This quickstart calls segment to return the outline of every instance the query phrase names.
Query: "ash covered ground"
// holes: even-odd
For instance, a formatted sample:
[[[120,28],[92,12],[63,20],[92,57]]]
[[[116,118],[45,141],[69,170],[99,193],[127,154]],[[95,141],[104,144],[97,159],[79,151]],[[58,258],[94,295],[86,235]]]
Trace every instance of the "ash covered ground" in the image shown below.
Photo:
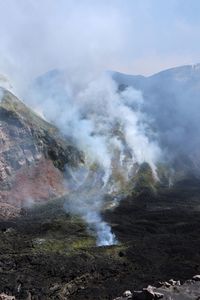
[[[140,289],[150,284],[155,285],[160,281],[166,281],[171,278],[183,281],[200,272],[200,246],[199,235],[200,231],[199,186],[199,181],[193,178],[187,181],[181,182],[170,189],[161,188],[155,196],[149,191],[142,192],[136,196],[131,196],[123,200],[114,211],[106,212],[104,216],[111,226],[119,241],[118,245],[97,248],[95,239],[88,233],[86,225],[80,218],[67,215],[63,210],[63,199],[29,210],[24,211],[20,218],[9,221],[1,221],[0,225],[1,231],[1,240],[0,255],[1,271],[0,285],[1,291],[13,295],[18,299],[113,299],[121,294],[127,289],[134,290]]]

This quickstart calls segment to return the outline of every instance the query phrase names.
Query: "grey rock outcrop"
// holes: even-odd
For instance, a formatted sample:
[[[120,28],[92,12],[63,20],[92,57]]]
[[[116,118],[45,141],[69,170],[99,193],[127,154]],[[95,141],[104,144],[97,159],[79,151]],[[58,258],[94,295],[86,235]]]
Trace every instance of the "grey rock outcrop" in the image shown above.
[[[120,297],[113,299],[116,300],[126,300],[130,299],[137,300],[152,300],[156,299],[171,300],[199,300],[200,298],[200,275],[196,275],[190,280],[186,280],[181,286],[180,281],[176,281],[172,279],[169,280],[169,282],[160,282],[161,286],[157,288],[157,287],[148,286],[148,287],[140,291],[136,291],[130,292],[130,298],[126,297],[126,292]]]
[[[15,296],[11,296],[4,294],[6,293],[1,293],[0,296],[0,300],[15,300],[16,299]]]

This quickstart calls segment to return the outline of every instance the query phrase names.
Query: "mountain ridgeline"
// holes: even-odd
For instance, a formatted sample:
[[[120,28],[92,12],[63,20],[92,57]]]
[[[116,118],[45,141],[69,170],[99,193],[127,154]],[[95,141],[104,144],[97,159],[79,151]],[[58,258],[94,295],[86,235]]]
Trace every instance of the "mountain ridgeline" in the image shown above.
[[[139,108],[139,114],[142,116],[137,116],[136,123],[131,127],[131,131],[134,132],[134,126],[137,127],[137,134],[130,143],[127,138],[130,134],[124,126],[124,120],[120,120],[120,115],[125,113],[125,118],[129,119],[129,112],[120,111],[119,105],[112,105],[115,110],[119,109],[118,114],[119,120],[112,123],[112,129],[108,128],[110,141],[114,136],[122,145],[123,151],[123,155],[127,157],[127,161],[134,161],[134,157],[145,148],[142,160],[136,157],[136,162],[148,162],[151,166],[155,163],[159,166],[165,166],[160,175],[158,169],[158,176],[169,176],[171,181],[186,175],[192,175],[198,176],[200,171],[200,129],[199,125],[200,113],[200,104],[199,100],[200,90],[200,64],[189,66],[191,65],[169,69],[147,77],[139,75],[128,75],[116,72],[108,72],[117,86],[123,103],[124,98],[128,97],[126,105],[132,112],[137,113]],[[67,76],[65,71],[54,70],[37,78],[33,86],[34,95],[38,95],[38,99],[45,98],[52,100],[48,103],[51,107],[52,101],[60,103],[63,108],[66,98],[70,98],[70,94],[74,92],[65,81],[70,80]],[[99,99],[96,100],[96,94],[92,93],[92,100],[87,100],[90,104],[89,111],[90,116],[94,114],[94,105],[99,108],[95,115],[98,120],[102,112],[102,98],[107,97],[103,94],[101,95],[99,87]],[[81,118],[88,121],[87,102],[81,98],[83,109],[81,107]],[[136,102],[135,97],[137,92],[141,94],[142,99],[140,103]],[[51,110],[48,116],[47,112],[47,118],[57,122]],[[95,136],[100,133],[94,130],[90,134]],[[86,96],[90,98],[89,87],[86,91]],[[39,102],[34,103],[30,101],[30,103],[38,107]],[[135,94],[130,92],[130,88],[134,88]],[[143,139],[136,139],[142,133]],[[148,143],[144,143],[144,138],[148,138]],[[112,102],[118,102],[113,96]],[[159,154],[156,148],[161,148]],[[75,87],[75,94],[77,93],[77,87]],[[47,108],[43,104],[44,111]],[[103,118],[105,123],[105,112]],[[97,129],[99,124],[95,123]],[[58,111],[60,114],[60,107]],[[84,129],[82,125],[83,133]]]
[[[122,90],[129,86],[141,91],[144,98],[143,110],[149,117],[153,121],[152,125],[157,133],[157,138],[163,153],[163,160],[169,164],[170,164],[174,171],[188,173],[199,174],[200,168],[200,128],[199,124],[200,116],[200,64],[190,66],[190,65],[169,69],[148,77],[142,76],[127,75],[121,73],[113,72],[112,75],[114,79]]]

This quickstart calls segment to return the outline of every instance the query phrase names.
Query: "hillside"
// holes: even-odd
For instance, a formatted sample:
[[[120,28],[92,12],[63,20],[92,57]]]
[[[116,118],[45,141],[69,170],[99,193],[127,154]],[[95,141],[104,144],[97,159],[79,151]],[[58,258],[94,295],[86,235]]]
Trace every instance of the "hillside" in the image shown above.
[[[175,170],[190,173],[192,172],[199,173],[200,167],[200,151],[199,153],[200,145],[200,131],[199,126],[200,112],[199,105],[200,83],[200,64],[192,65],[178,67],[163,71],[147,77],[143,76],[128,75],[115,72],[112,72],[112,76],[122,90],[126,87],[130,86],[142,92],[144,100],[143,110],[147,115],[157,133],[157,138],[165,156],[165,160],[172,165]]]
[[[61,137],[57,129],[42,119],[11,93],[7,90],[1,89],[2,96],[0,104],[0,150],[1,154],[0,163],[0,193],[1,217],[11,217],[16,215],[23,206],[30,205],[34,202],[45,201],[62,195],[66,192],[63,183],[63,171],[66,164],[73,165],[77,165],[82,160],[82,154],[76,148]]]

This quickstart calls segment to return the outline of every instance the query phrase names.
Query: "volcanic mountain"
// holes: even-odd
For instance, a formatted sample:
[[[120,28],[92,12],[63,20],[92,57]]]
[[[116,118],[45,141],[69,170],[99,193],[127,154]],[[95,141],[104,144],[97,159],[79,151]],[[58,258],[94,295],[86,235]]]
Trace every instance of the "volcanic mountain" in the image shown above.
[[[155,180],[150,164],[144,163],[139,166],[135,177],[130,179],[128,192],[122,193],[120,200],[107,195],[110,204],[118,204],[101,207],[100,216],[109,224],[117,239],[118,244],[97,247],[93,228],[89,228],[81,217],[66,210],[68,188],[63,180],[67,167],[77,170],[77,166],[84,165],[83,153],[67,138],[60,133],[57,128],[41,118],[5,88],[0,89],[0,132],[1,136],[0,147],[1,154],[0,163],[0,202],[1,206],[0,231],[0,292],[22,300],[50,299],[109,300],[114,299],[128,289],[136,291],[150,284],[156,286],[160,280],[165,286],[157,291],[170,296],[175,292],[185,293],[185,286],[170,285],[169,290],[165,281],[171,279],[184,281],[200,272],[200,218],[199,147],[197,119],[199,113],[198,107],[199,71],[198,66],[190,66],[162,72],[151,77],[131,76],[113,73],[120,92],[130,85],[142,91],[145,102],[144,113],[152,116],[160,145],[168,158],[163,165],[158,166],[159,174],[165,174],[173,166],[173,182]],[[99,185],[97,167],[93,165],[86,182],[87,189],[80,188],[78,194],[74,193],[72,199],[76,204],[76,197],[84,197],[83,202],[78,202],[80,212],[84,206],[80,206],[89,196],[96,197],[95,187]],[[49,85],[41,81],[46,93],[44,97],[48,96],[49,91],[55,93],[53,76],[58,72],[52,72]],[[61,90],[63,82],[56,74],[59,86],[56,82],[56,88]],[[193,107],[187,106],[187,99],[194,99]],[[191,109],[195,111],[194,118],[190,118]],[[184,110],[179,106],[183,98]],[[90,182],[94,183],[91,191]],[[194,128],[193,136],[189,134]],[[174,108],[178,116],[173,114]],[[195,291],[193,299],[199,291]],[[120,137],[121,131],[116,131]],[[188,143],[182,144],[189,138]],[[177,130],[183,127],[183,131]]]
[[[132,88],[137,92],[141,93],[143,100],[140,113],[143,113],[142,123],[145,119],[145,125],[146,129],[145,134],[149,136],[151,140],[156,140],[162,152],[162,161],[172,168],[177,174],[193,173],[198,174],[200,169],[200,137],[199,121],[200,117],[199,97],[200,91],[200,64],[188,65],[165,70],[150,76],[133,75],[129,75],[116,72],[108,72],[116,83],[119,89],[119,94],[122,92]],[[41,98],[52,99],[57,102],[64,98],[69,97],[66,93],[66,81],[70,80],[64,70],[53,70],[39,77],[35,80],[33,88],[36,92],[36,97],[41,104]],[[116,132],[120,132],[117,137],[124,144],[124,139],[123,132],[117,128],[113,128],[116,138]],[[133,100],[129,99],[128,107],[134,110],[137,105]],[[98,110],[101,106],[101,103],[97,103]],[[93,113],[92,102],[91,103],[91,114]],[[36,107],[39,105],[35,99]],[[114,105],[112,109],[117,109]],[[83,110],[84,114],[87,112]]]

